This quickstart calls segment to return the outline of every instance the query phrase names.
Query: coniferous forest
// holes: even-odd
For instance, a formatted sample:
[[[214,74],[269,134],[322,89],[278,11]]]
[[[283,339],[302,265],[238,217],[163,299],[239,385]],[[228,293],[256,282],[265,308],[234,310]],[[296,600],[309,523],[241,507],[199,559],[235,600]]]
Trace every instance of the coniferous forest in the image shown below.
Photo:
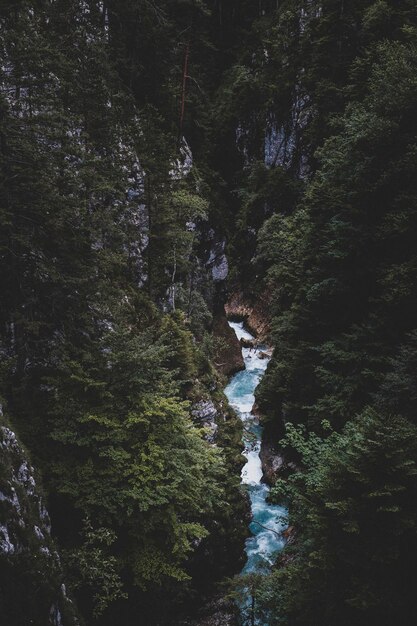
[[[11,626],[413,626],[417,613],[417,2],[411,0],[0,0],[0,625]],[[268,518],[256,517],[259,493]],[[264,537],[274,538],[275,549],[268,549]],[[260,474],[252,481],[252,460]]]

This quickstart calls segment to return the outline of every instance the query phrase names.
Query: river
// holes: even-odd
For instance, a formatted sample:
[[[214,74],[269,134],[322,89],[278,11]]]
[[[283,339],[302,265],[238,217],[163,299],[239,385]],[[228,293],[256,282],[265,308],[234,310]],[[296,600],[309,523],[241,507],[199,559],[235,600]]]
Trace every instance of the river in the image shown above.
[[[267,503],[269,488],[262,480],[263,476],[260,454],[262,435],[262,428],[257,417],[251,412],[255,401],[254,392],[267,367],[269,358],[261,358],[262,345],[257,349],[243,348],[242,352],[246,368],[234,375],[225,389],[225,393],[231,405],[236,411],[243,423],[244,429],[243,441],[244,445],[244,455],[247,461],[242,470],[241,481],[248,491],[251,506],[252,520],[250,524],[251,535],[246,541],[245,549],[247,557],[247,561],[241,574],[248,574],[254,572],[265,572],[273,564],[276,555],[284,546],[285,541],[281,534],[285,527],[283,517],[287,513],[284,507]],[[237,338],[253,339],[252,335],[244,329],[243,323],[229,322],[230,327],[235,331]]]

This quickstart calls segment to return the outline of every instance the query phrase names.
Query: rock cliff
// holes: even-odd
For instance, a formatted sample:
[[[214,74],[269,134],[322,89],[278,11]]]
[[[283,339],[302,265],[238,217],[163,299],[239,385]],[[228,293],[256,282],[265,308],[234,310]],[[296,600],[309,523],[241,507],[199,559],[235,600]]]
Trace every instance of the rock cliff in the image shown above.
[[[59,626],[76,626],[78,622],[72,602],[67,596],[60,559],[51,536],[51,527],[49,515],[44,503],[40,488],[35,479],[35,473],[25,452],[13,431],[7,425],[0,425],[0,606],[1,622],[10,626],[20,626],[27,623],[28,615],[32,625]]]
[[[225,306],[226,315],[230,319],[244,320],[246,328],[261,342],[268,342],[270,332],[271,316],[269,295],[265,292],[255,299],[249,299],[244,296],[242,292],[233,292],[230,296]]]

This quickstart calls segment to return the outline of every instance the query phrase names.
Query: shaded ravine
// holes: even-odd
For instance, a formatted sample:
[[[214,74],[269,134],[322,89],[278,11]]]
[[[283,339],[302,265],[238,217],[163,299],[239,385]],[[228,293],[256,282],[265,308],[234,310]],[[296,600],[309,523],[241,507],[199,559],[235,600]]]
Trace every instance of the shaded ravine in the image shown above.
[[[269,486],[262,481],[263,475],[260,454],[262,435],[262,428],[257,417],[251,412],[255,401],[254,393],[267,367],[269,358],[261,356],[262,347],[256,348],[241,348],[246,368],[234,375],[225,389],[225,393],[231,405],[236,411],[242,420],[244,428],[243,440],[245,448],[243,453],[247,460],[241,474],[241,483],[247,487],[251,505],[252,519],[250,526],[251,536],[246,540],[245,551],[248,558],[241,574],[247,574],[257,571],[261,572],[267,570],[274,562],[276,553],[282,549],[285,542],[281,532],[286,528],[282,518],[287,512],[282,506],[272,505],[267,502],[269,491]],[[229,322],[238,339],[253,339],[252,335],[244,329],[243,323]]]

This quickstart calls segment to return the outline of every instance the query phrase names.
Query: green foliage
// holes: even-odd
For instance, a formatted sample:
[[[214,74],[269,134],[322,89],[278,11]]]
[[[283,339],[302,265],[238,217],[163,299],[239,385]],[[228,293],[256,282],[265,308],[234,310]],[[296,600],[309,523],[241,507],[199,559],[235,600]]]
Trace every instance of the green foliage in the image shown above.
[[[36,626],[42,626],[54,615],[60,614],[65,624],[72,626],[78,624],[78,611],[68,596],[65,587],[65,572],[56,549],[56,545],[50,534],[50,520],[45,507],[45,496],[40,485],[39,475],[34,473],[27,450],[24,449],[1,410],[0,415],[0,530],[1,534],[0,551],[0,607],[3,621],[11,626],[19,626],[27,622],[29,616],[32,623]]]
[[[70,579],[71,586],[74,591],[81,587],[91,588],[93,596],[93,607],[92,614],[94,618],[99,617],[110,603],[119,598],[127,598],[126,594],[122,592],[122,584],[118,570],[117,559],[113,556],[106,554],[108,548],[114,543],[116,536],[112,530],[105,528],[93,529],[88,518],[84,521],[83,542],[81,546],[69,552],[66,556],[66,566]]]
[[[189,173],[183,165],[182,137],[178,138],[178,103],[182,82],[183,45],[210,17],[204,2],[85,2],[62,0],[55,2],[22,0],[17,3],[3,3],[0,14],[2,56],[0,100],[1,236],[0,387],[14,423],[43,475],[55,534],[66,555],[76,598],[88,623],[115,623],[115,614],[141,604],[145,620],[159,622],[173,605],[176,594],[182,599],[201,574],[201,555],[221,554],[221,568],[227,567],[227,551],[240,552],[243,539],[242,527],[237,533],[232,518],[243,507],[237,479],[227,471],[232,462],[223,450],[208,444],[191,419],[188,400],[213,385],[214,371],[196,344],[193,334],[202,337],[211,324],[211,284],[201,284],[200,237],[211,212],[205,180],[196,167]],[[198,108],[205,79],[195,74],[200,53],[209,42],[195,39],[186,111]],[[234,462],[239,450],[237,422],[228,424]],[[163,588],[166,596],[154,609],[154,598]],[[133,609],[125,624],[135,620]],[[92,524],[83,530],[84,518]]]
[[[407,313],[415,308],[415,200],[416,196],[413,155],[416,149],[416,136],[411,111],[415,109],[417,98],[415,75],[416,56],[414,46],[392,43],[379,47],[379,60],[373,67],[366,100],[362,104],[352,105],[340,123],[340,133],[329,139],[320,153],[321,166],[307,190],[299,211],[289,218],[272,217],[260,232],[259,256],[271,264],[269,275],[273,285],[277,285],[275,297],[274,342],[281,347],[259,391],[259,396],[275,415],[319,427],[321,419],[329,419],[340,428],[354,411],[360,411],[376,392],[388,367],[388,356],[392,356],[401,340],[414,329],[413,316]]]
[[[295,533],[295,542],[288,546],[271,574],[263,578],[257,590],[257,619],[267,624],[327,625],[411,623],[416,605],[408,573],[415,574],[415,520],[416,458],[415,403],[416,218],[415,209],[417,199],[415,159],[417,141],[414,117],[417,106],[416,78],[415,11],[409,3],[353,3],[340,14],[348,33],[353,15],[362,24],[350,43],[332,31],[338,20],[331,11],[306,28],[318,36],[324,24],[328,25],[327,39],[313,40],[310,45],[317,46],[305,72],[305,81],[324,69],[314,65],[320,57],[326,61],[327,78],[313,89],[317,119],[305,128],[305,138],[313,142],[316,131],[321,142],[329,132],[333,134],[316,153],[317,168],[293,211],[276,209],[259,230],[255,264],[272,293],[273,339],[276,349],[267,372],[257,391],[257,400],[275,427],[287,429],[282,444],[298,467],[288,481],[278,480],[272,494],[275,499],[289,504],[289,522]],[[335,82],[330,66],[347,68],[346,60],[353,64],[350,79],[341,72]],[[340,47],[333,61],[328,54],[337,41]],[[376,43],[383,36],[403,41]],[[332,114],[345,108],[344,114],[336,118]],[[361,28],[361,55],[357,37]]]
[[[229,583],[229,597],[238,605],[240,614],[240,621],[243,626],[252,626],[256,623],[259,616],[260,607],[258,605],[260,591],[264,582],[264,578],[265,574],[258,572],[252,572],[247,574],[238,576]]]
[[[223,471],[221,453],[204,442],[201,433],[192,425],[188,412],[188,405],[175,396],[174,376],[182,385],[189,384],[194,366],[191,337],[174,319],[166,317],[161,325],[159,341],[149,333],[138,334],[127,329],[110,331],[104,342],[102,372],[98,370],[99,361],[95,360],[89,373],[80,364],[68,363],[68,369],[54,385],[55,407],[51,414],[50,433],[57,446],[50,448],[53,491],[70,499],[74,507],[117,532],[127,543],[127,553],[121,555],[122,562],[128,562],[134,573],[136,584],[144,586],[150,582],[162,582],[165,576],[181,579],[187,578],[182,566],[194,540],[207,534],[200,521],[202,515],[209,516],[222,503],[223,491],[218,482]]]
[[[415,373],[417,370],[416,331],[413,331],[406,339],[404,343],[400,347],[397,354],[390,361],[390,368],[379,389],[375,399],[377,406],[405,416],[411,421],[415,423],[417,412],[417,384]]]
[[[311,434],[307,439],[300,429],[290,428],[285,443],[295,447],[302,458],[303,470],[292,475],[285,487],[285,495],[291,499],[290,524],[297,528],[296,543],[287,548],[282,561],[268,579],[264,579],[261,602],[269,624],[310,624],[321,623],[325,625],[372,624],[408,623],[413,613],[414,599],[413,584],[408,576],[413,572],[416,546],[416,514],[415,497],[417,486],[417,429],[402,417],[382,416],[368,409],[347,425],[341,434],[333,433],[323,441]],[[283,492],[281,483],[273,492],[273,497],[282,498]]]
[[[209,336],[213,305],[223,305],[223,285],[214,285],[206,268],[213,233],[226,239],[234,284],[251,283],[251,295],[266,291],[271,295],[273,342],[278,346],[256,398],[276,427],[288,421],[285,441],[300,467],[288,483],[277,482],[275,497],[288,498],[299,539],[269,578],[250,581],[256,601],[247,618],[267,612],[269,624],[381,624],[401,620],[414,602],[404,568],[413,566],[416,550],[414,535],[416,381],[415,364],[417,148],[416,7],[414,0],[236,2],[21,0],[3,3],[0,12],[0,200],[1,305],[0,310],[0,389],[14,423],[42,472],[58,542],[65,548],[78,602],[88,623],[134,623],[140,610],[144,623],[172,624],[178,617],[172,608],[211,588],[212,575],[201,567],[230,575],[230,564],[240,560],[246,510],[237,489],[241,464],[239,423],[224,404],[210,360],[216,348]],[[209,446],[191,418],[189,402],[211,396],[220,412],[217,447]],[[20,583],[12,591],[9,564],[4,570],[4,594],[27,594],[34,607],[40,560],[19,556]],[[184,168],[184,134],[193,151],[193,169]],[[51,599],[49,580],[40,586],[42,611]],[[363,409],[372,402],[379,414]]]

